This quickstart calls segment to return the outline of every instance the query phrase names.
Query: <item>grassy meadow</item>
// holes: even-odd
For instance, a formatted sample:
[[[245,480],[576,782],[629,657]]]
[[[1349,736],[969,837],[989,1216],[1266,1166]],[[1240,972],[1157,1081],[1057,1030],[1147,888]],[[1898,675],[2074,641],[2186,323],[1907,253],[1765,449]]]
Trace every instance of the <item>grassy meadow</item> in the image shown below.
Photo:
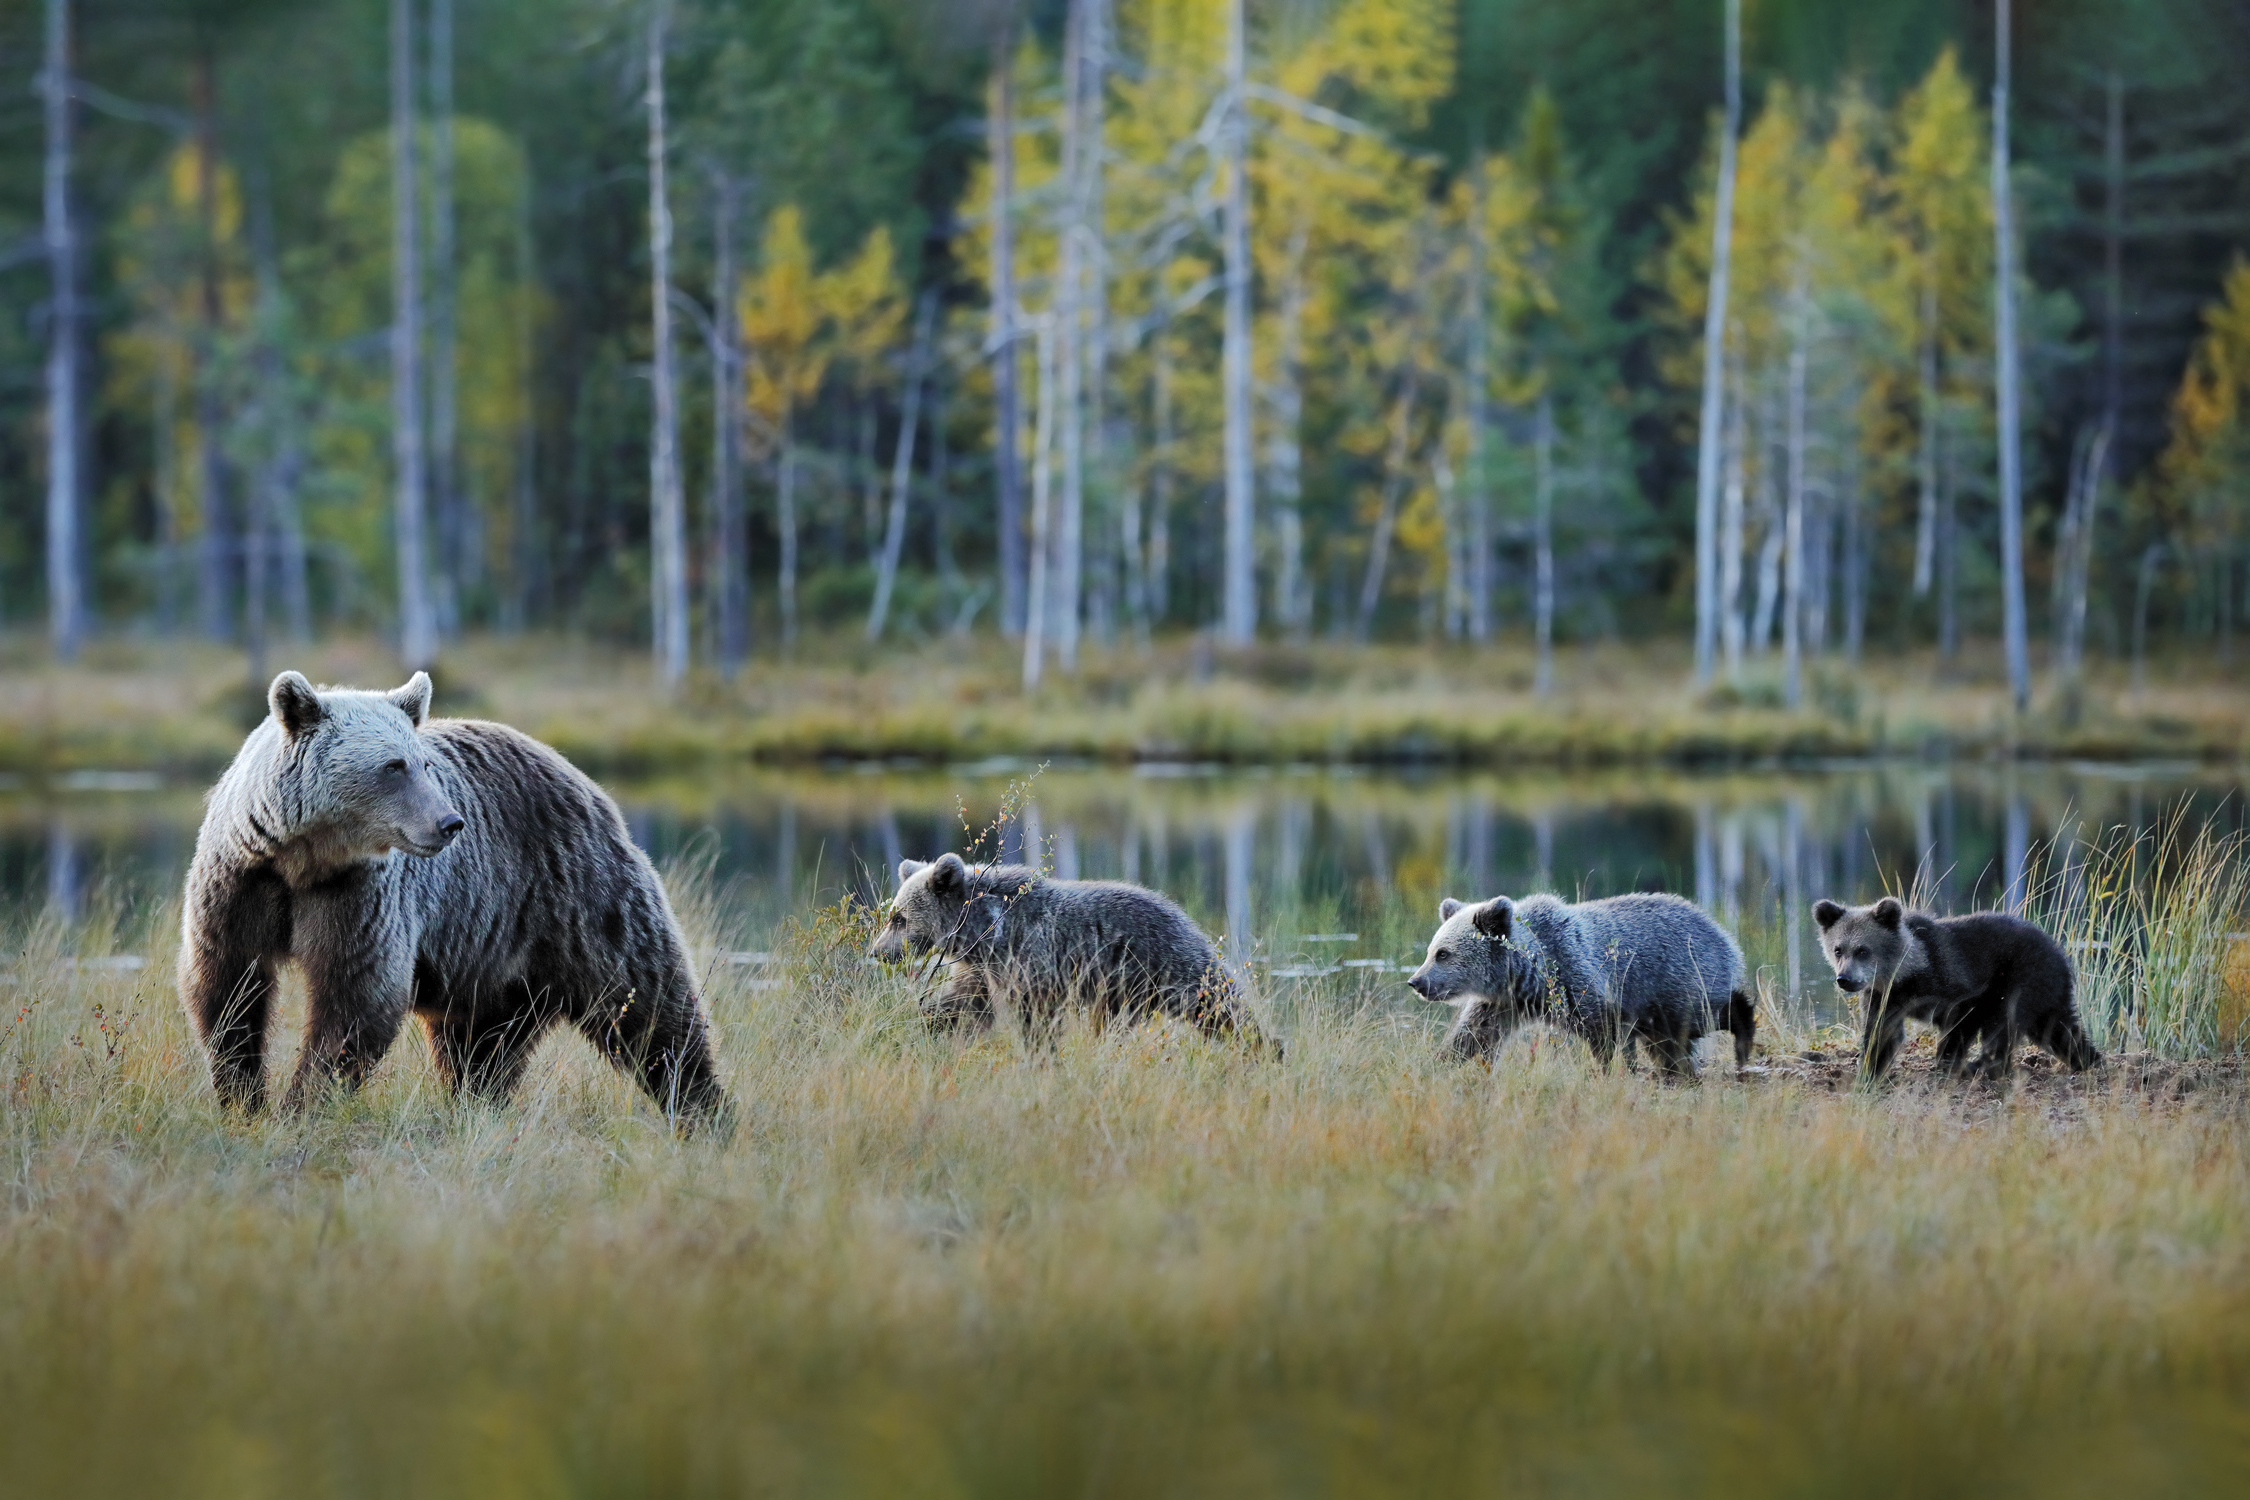
[[[1699,692],[1684,652],[1661,645],[1594,644],[1562,653],[1555,692],[1536,696],[1528,645],[1479,650],[1313,644],[1217,654],[1194,636],[1089,651],[1082,671],[1025,694],[1015,647],[980,637],[873,648],[852,635],[808,639],[788,663],[761,656],[732,683],[698,675],[676,696],[657,687],[646,654],[552,636],[478,637],[451,649],[439,668],[436,713],[498,717],[551,742],[594,773],[642,777],[747,763],[787,766],[838,760],[964,761],[1003,756],[1091,761],[1336,762],[1510,767],[1715,766],[1882,756],[2166,759],[2235,764],[2250,754],[2250,689],[2197,652],[2153,662],[2139,686],[2120,666],[2103,666],[2068,700],[2043,695],[2022,719],[2010,714],[1996,652],[1973,646],[1949,665],[1926,651],[1808,667],[1803,704],[1787,709],[1771,661]],[[90,646],[80,667],[53,667],[34,638],[0,639],[0,773],[42,775],[125,766],[204,775],[225,765],[264,700],[247,682],[239,651],[117,638]],[[294,666],[321,682],[391,686],[405,676],[386,645],[350,638],[272,652],[266,674]]]
[[[929,1037],[915,1015],[916,978],[862,963],[866,913],[837,909],[754,934],[694,871],[673,871],[743,1115],[733,1141],[683,1141],[573,1039],[549,1043],[515,1108],[454,1107],[409,1034],[364,1095],[247,1123],[218,1114],[171,990],[172,914],[20,925],[10,946],[0,1058],[0,1444],[12,1493],[269,1495],[1050,1494],[1807,1493],[2221,1493],[2250,1473],[2250,1133],[2239,1066],[2137,1055],[2081,1080],[2031,1070],[2011,1093],[1936,1083],[1921,1052],[1884,1092],[1854,1090],[1844,1043],[1769,1003],[1756,1072],[1677,1087],[1591,1068],[1583,1051],[1547,1036],[1512,1045],[1489,1073],[1435,1056],[1441,1017],[1358,973],[1267,986],[1259,1000],[1290,1040],[1284,1064],[1212,1046],[1166,1026],[1066,1032],[1049,1051],[1002,1031],[972,1042]],[[774,961],[731,961],[757,941]]]

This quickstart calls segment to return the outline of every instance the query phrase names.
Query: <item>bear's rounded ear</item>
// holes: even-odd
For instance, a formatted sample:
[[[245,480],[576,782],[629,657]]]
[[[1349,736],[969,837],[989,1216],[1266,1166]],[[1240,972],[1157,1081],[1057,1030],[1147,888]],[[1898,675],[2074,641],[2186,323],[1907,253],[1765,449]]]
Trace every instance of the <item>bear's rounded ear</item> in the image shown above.
[[[1489,937],[1504,939],[1508,937],[1512,929],[1513,919],[1513,905],[1509,899],[1503,896],[1493,898],[1475,911],[1472,920],[1475,927]]]
[[[416,728],[422,727],[426,719],[432,695],[432,683],[427,671],[417,671],[407,683],[387,695],[388,701],[405,713]]]
[[[1439,906],[1440,922],[1451,920],[1467,904],[1454,898],[1448,897],[1441,899]]]
[[[1872,911],[1873,919],[1883,927],[1895,930],[1900,926],[1904,912],[1902,905],[1896,898],[1885,897],[1875,905]]]
[[[898,881],[902,886],[920,872],[929,867],[926,862],[910,859],[902,859],[897,868]]]
[[[1846,908],[1832,900],[1823,899],[1815,903],[1813,911],[1817,924],[1824,930],[1830,928],[1845,914]]]
[[[326,715],[316,690],[301,673],[291,670],[278,675],[269,688],[268,701],[272,716],[281,726],[286,736],[293,738],[302,735],[318,725]]]
[[[931,889],[940,894],[950,894],[965,887],[967,883],[968,873],[966,865],[957,854],[949,852],[941,856],[933,865],[930,880]]]

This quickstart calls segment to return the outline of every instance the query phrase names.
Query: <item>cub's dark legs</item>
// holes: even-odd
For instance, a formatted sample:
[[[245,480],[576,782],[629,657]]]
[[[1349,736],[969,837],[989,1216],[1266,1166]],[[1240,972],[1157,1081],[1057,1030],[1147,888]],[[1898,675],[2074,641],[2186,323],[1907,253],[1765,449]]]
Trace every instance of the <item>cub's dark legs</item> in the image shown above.
[[[1904,1039],[1906,1018],[1903,1005],[1889,1002],[1884,996],[1869,999],[1869,1008],[1861,1045],[1860,1072],[1862,1078],[1871,1081],[1884,1075],[1889,1069]]]
[[[1732,1036],[1738,1070],[1747,1066],[1751,1057],[1756,1031],[1755,1009],[1750,998],[1744,991],[1736,990],[1731,993],[1727,1006],[1725,1028]]]

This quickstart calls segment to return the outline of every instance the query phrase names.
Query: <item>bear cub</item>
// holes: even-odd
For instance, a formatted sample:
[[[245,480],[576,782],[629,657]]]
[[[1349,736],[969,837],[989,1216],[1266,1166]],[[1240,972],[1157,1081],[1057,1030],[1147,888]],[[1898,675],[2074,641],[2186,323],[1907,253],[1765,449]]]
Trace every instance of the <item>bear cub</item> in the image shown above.
[[[1116,882],[1051,879],[1026,866],[970,864],[953,852],[932,861],[901,860],[899,887],[869,952],[890,963],[931,955],[950,970],[945,986],[923,1004],[933,1028],[989,1026],[1001,1005],[1013,1008],[1027,1025],[1051,1020],[1069,1007],[1088,1008],[1099,1021],[1158,1013],[1189,1022],[1206,1034],[1266,1043],[1211,939],[1169,898],[1142,887]]]
[[[280,966],[293,963],[305,980],[310,1008],[289,1102],[324,1083],[358,1086],[386,1054],[409,1014],[423,1022],[438,1070],[453,1091],[504,1100],[550,1028],[573,1025],[681,1125],[729,1117],[685,940],[657,876],[605,792],[551,749],[499,723],[427,718],[432,684],[424,672],[393,692],[316,689],[298,672],[282,672],[269,689],[270,717],[253,731],[209,797],[186,886],[179,974],[182,999],[223,1103],[254,1111],[265,1102],[265,1038]]]
[[[1702,909],[1676,896],[1649,893],[1571,904],[1549,894],[1471,904],[1448,898],[1440,903],[1440,925],[1407,985],[1429,1002],[1452,1005],[1459,1011],[1446,1043],[1458,1057],[1485,1058],[1527,1021],[1547,1020],[1584,1039],[1605,1067],[1619,1044],[1645,1043],[1663,1070],[1675,1076],[1693,1076],[1693,1043],[1711,1030],[1731,1032],[1738,1069],[1749,1061],[1756,1028],[1743,957],[1733,940]]]
[[[1861,1047],[1861,1073],[1872,1080],[1887,1071],[1901,1045],[1907,1020],[1923,1022],[1939,1029],[1938,1064],[1948,1074],[1965,1070],[1971,1045],[1980,1043],[1976,1069],[1992,1079],[2008,1076],[2020,1041],[2037,1044],[2075,1072],[2102,1062],[2074,1010],[2072,969],[2061,947],[2039,926],[2015,916],[1990,911],[1946,919],[1908,908],[1888,897],[1858,908],[1823,899],[1812,908],[1839,990],[1864,996],[1866,1015]]]

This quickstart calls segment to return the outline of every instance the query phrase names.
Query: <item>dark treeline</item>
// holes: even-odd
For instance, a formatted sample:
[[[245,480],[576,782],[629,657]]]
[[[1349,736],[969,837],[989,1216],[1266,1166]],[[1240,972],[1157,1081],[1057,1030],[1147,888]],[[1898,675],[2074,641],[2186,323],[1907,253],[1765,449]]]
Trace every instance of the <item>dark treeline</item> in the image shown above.
[[[469,630],[551,628],[656,644],[669,669],[776,652],[800,630],[1026,634],[1026,675],[1075,666],[1078,646],[1176,628],[1288,637],[1471,639],[1683,632],[1696,611],[1697,430],[1723,59],[1722,0],[1260,0],[1234,5],[1173,0],[17,0],[0,23],[0,339],[0,620],[56,631],[192,632],[251,645],[314,630],[402,632],[410,656]],[[1993,7],[1967,0],[1750,0],[1721,419],[1728,659],[1996,633],[2000,609],[1988,159]],[[2036,633],[2122,656],[2144,635],[2230,643],[2245,578],[2239,385],[2250,380],[2250,272],[2228,273],[2250,233],[2250,15],[2223,0],[2064,0],[2018,7],[2012,121],[2023,316],[2026,560]]]

